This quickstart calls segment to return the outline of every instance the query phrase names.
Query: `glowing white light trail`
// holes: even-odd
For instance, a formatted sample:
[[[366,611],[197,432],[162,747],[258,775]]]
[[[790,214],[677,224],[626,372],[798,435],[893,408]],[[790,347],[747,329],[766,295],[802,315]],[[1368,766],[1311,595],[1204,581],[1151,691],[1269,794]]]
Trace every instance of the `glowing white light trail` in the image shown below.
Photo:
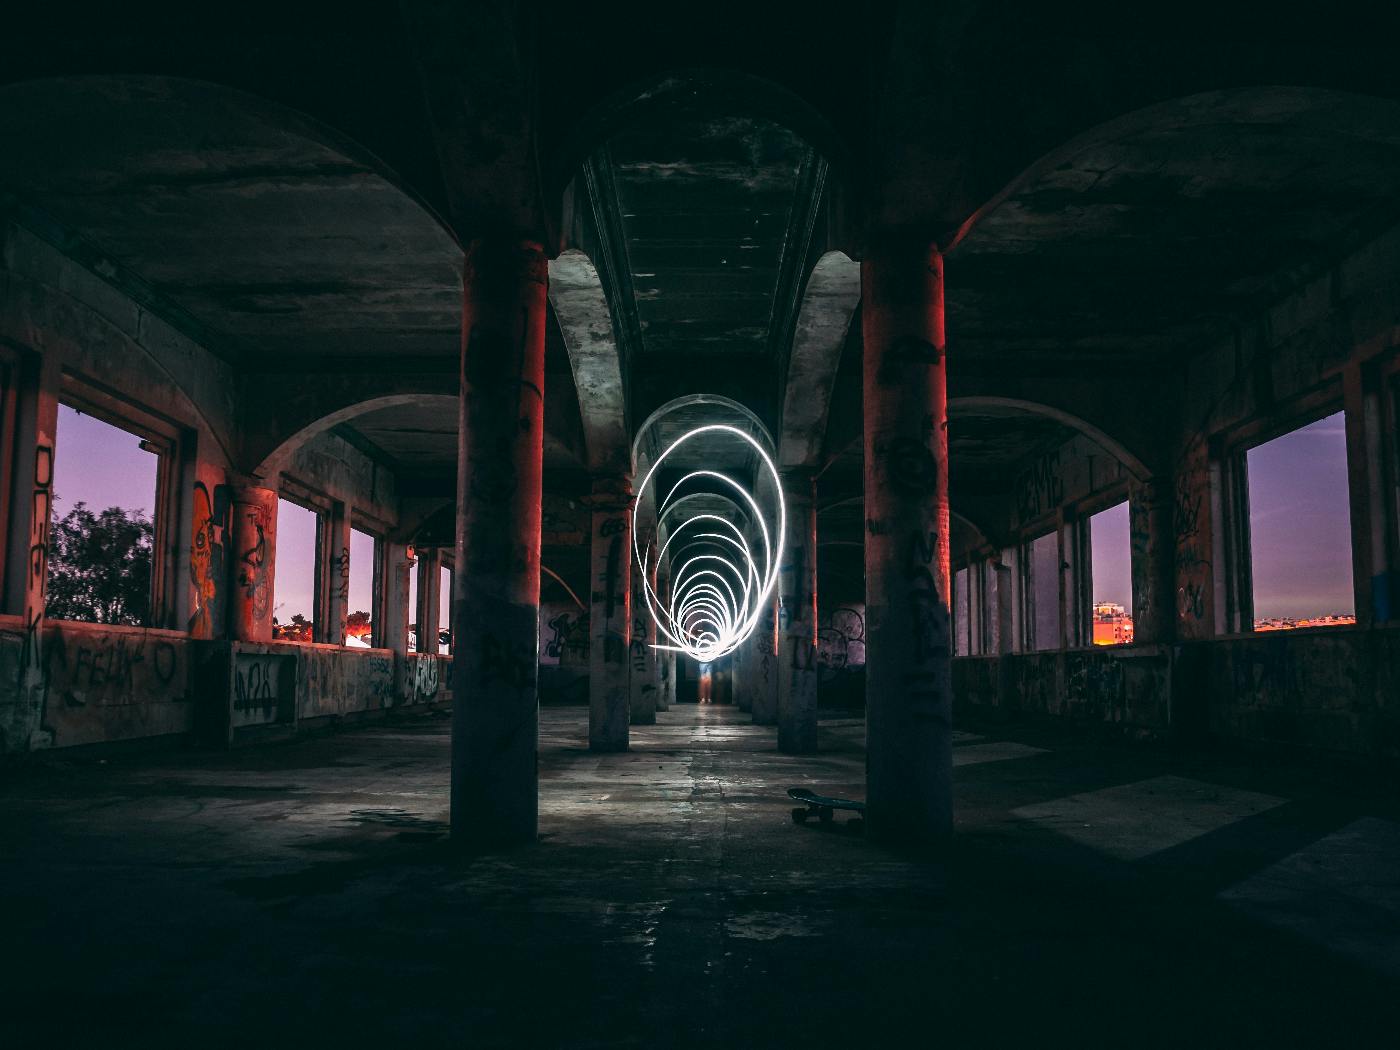
[[[709,424],[687,432],[664,450],[650,467],[637,491],[632,530],[635,559],[642,575],[644,597],[662,640],[651,647],[685,653],[702,662],[714,661],[737,648],[757,627],[776,587],[786,531],[786,509],[777,468],[761,443],[744,430],[725,424]],[[770,525],[754,496],[735,479],[713,470],[694,470],[683,475],[656,504],[656,531],[667,528],[666,539],[658,546],[644,542],[637,515],[660,466],[682,445],[705,436],[738,438],[750,446],[771,476],[776,503],[776,530],[770,533]],[[688,512],[688,502],[712,500],[717,497],[731,504],[749,532],[724,515],[705,511]],[[672,570],[668,596],[659,595],[651,584],[651,568],[669,555]],[[748,540],[755,531],[761,543],[756,551]],[[704,485],[701,491],[678,492]]]

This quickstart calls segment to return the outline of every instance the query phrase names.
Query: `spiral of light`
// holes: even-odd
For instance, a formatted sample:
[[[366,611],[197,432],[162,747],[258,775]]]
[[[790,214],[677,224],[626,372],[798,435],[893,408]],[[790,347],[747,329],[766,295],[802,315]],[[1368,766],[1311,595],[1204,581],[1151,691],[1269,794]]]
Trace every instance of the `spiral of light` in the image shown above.
[[[632,530],[635,560],[642,573],[643,593],[658,633],[653,648],[682,652],[702,662],[714,661],[737,648],[755,630],[776,586],[786,530],[786,510],[777,469],[765,448],[746,431],[723,423],[697,427],[677,439],[656,458],[638,488]],[[656,535],[666,528],[666,539],[658,546],[643,542],[637,516],[644,497],[663,463],[680,447],[704,435],[733,435],[750,445],[771,476],[776,500],[776,528],[772,528],[756,498],[735,479],[711,469],[686,472],[656,503]],[[717,495],[730,502],[757,538],[753,544],[729,517],[686,506]],[[668,593],[664,598],[651,585],[653,566],[668,557],[672,568]],[[697,481],[708,487],[678,496],[684,486]]]

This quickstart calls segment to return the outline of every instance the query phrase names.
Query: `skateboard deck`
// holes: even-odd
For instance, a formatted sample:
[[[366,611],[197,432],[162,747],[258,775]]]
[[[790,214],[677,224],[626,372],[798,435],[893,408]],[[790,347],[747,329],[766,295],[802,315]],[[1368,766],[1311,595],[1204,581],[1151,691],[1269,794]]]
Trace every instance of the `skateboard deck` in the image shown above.
[[[805,806],[793,808],[791,812],[793,821],[798,824],[805,823],[808,818],[814,815],[823,823],[830,823],[833,819],[835,809],[854,811],[858,819],[863,817],[866,807],[864,802],[853,800],[834,798],[819,795],[805,788],[789,788],[788,794],[792,799],[802,802]]]

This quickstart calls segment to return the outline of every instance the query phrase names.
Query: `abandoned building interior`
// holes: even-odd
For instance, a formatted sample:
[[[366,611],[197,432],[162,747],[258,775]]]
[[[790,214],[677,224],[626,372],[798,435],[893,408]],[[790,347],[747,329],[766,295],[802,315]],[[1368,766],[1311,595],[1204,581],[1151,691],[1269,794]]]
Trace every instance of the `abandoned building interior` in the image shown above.
[[[195,1031],[474,1045],[851,1045],[909,1029],[1110,1045],[1335,1045],[1343,1016],[1362,1046],[1400,1014],[1400,76],[1377,5],[1330,16],[1250,3],[1161,7],[950,0],[815,8],[788,2],[666,12],[640,3],[254,4],[216,25],[189,4],[16,11],[0,44],[0,895],[13,1032],[58,1047],[97,1032],[148,1045]],[[794,810],[791,787],[864,803],[858,816]]]

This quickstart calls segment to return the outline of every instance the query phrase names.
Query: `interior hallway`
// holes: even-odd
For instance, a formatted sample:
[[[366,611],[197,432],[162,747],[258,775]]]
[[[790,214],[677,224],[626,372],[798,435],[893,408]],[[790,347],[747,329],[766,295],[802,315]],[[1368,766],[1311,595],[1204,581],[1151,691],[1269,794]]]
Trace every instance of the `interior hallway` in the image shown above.
[[[393,724],[240,752],[84,759],[70,755],[7,768],[0,798],[0,891],[13,906],[5,937],[7,1023],[53,1047],[98,1035],[109,1044],[213,1043],[256,1029],[265,1043],[621,1046],[873,1044],[907,1030],[994,1046],[1015,1034],[1077,1033],[1095,1045],[1220,1045],[1333,1043],[1352,1023],[1357,1045],[1393,1032],[1400,994],[1400,809],[1394,799],[1338,795],[1319,773],[1129,745],[1094,745],[1059,728],[960,734],[955,753],[958,839],[945,862],[886,853],[850,831],[793,825],[784,789],[795,784],[858,797],[864,776],[860,721],[825,717],[818,756],[778,754],[772,729],[749,725],[733,707],[681,705],[634,729],[630,753],[590,754],[584,708],[544,709],[541,743],[541,845],[495,856],[454,857],[446,844],[449,719],[417,712]]]

